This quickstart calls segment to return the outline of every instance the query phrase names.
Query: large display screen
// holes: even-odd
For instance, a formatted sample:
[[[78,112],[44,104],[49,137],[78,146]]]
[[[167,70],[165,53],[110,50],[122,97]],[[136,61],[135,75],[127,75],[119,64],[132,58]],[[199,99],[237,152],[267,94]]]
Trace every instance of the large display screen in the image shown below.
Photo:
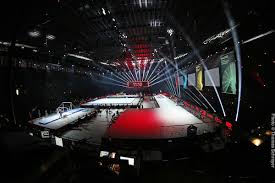
[[[204,72],[205,80],[205,86],[213,86],[213,85],[209,77],[210,74],[211,75],[214,85],[215,86],[219,87],[220,85],[220,79],[219,68],[212,68],[214,69],[209,69],[208,71],[209,75],[208,75],[206,71]]]
[[[191,73],[193,74],[188,74],[188,86],[195,86],[196,80],[195,73]]]
[[[236,94],[236,68],[234,54],[235,53],[232,52],[225,54],[220,57],[221,63],[222,82],[222,92],[225,93],[232,94]]]
[[[196,79],[197,83],[196,81],[196,86],[198,90],[202,90],[203,88],[203,75],[202,70],[203,70],[201,65],[197,65],[199,66],[196,66]]]
[[[147,81],[129,81],[131,82],[127,82],[127,86],[130,88],[136,88],[149,87],[149,82]]]

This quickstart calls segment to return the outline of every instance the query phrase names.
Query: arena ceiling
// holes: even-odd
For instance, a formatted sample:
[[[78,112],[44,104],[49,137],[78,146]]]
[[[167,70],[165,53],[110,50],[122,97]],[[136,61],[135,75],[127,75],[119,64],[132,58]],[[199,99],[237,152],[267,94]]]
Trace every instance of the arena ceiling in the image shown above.
[[[31,1],[13,2],[12,0],[8,6],[2,6],[1,16],[3,27],[0,31],[0,41],[9,41],[16,39],[17,42],[32,46],[37,48],[38,52],[45,53],[49,53],[60,56],[69,54],[74,55],[79,55],[97,62],[111,63],[131,59],[147,61],[157,61],[161,59],[161,55],[154,53],[154,49],[161,50],[164,55],[172,58],[172,49],[175,49],[174,57],[179,56],[189,52],[192,50],[189,43],[186,39],[186,34],[192,40],[196,47],[200,47],[204,46],[203,42],[212,36],[229,28],[224,11],[224,3],[219,0],[206,1],[196,0],[84,0],[54,0],[50,1]],[[251,3],[244,5],[234,1],[230,1],[229,6],[237,23],[244,20],[247,16],[252,15],[256,17],[258,11],[266,11],[266,17],[270,16],[271,11],[269,11],[271,6],[267,3],[262,3],[258,5]],[[35,31],[39,32],[39,36],[31,37],[30,33]],[[168,30],[172,31],[172,40]],[[47,36],[54,36],[48,39]],[[246,27],[247,31],[252,31]]]

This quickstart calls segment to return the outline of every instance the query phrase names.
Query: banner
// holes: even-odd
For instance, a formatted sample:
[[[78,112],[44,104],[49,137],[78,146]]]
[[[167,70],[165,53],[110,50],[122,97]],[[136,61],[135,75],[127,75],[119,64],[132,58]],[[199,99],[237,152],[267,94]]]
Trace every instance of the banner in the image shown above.
[[[220,57],[221,65],[222,84],[222,92],[225,93],[232,94],[236,94],[236,81],[236,68],[234,54],[235,53],[231,52],[226,54],[225,54]]]
[[[210,69],[208,70],[209,76],[205,70],[204,74],[205,82],[205,86],[213,86],[213,85],[210,79],[209,74],[212,78],[212,80],[214,84],[214,86],[219,87],[220,85],[220,79],[219,68],[212,68],[214,69]]]
[[[196,66],[196,79],[197,83],[196,81],[196,86],[198,90],[202,90],[203,88],[203,72],[202,71],[203,69],[201,65],[197,65],[199,66]]]

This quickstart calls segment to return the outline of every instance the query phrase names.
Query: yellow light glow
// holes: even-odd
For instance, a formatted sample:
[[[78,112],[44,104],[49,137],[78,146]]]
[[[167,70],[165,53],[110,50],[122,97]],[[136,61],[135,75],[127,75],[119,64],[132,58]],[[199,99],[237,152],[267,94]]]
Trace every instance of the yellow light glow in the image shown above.
[[[250,141],[256,146],[260,146],[263,142],[263,140],[258,138],[254,138]]]
[[[272,132],[273,131],[268,130],[264,133],[266,134],[264,135],[271,136]]]

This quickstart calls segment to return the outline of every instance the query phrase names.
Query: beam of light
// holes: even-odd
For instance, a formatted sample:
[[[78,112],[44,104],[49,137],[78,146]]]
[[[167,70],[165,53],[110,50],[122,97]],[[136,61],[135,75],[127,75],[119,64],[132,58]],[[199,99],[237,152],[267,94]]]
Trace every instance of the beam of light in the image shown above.
[[[109,64],[105,62],[98,62],[101,63],[103,65],[109,66]]]
[[[136,81],[128,74],[127,70],[125,73],[130,79],[130,81]]]
[[[173,68],[168,68],[164,67],[159,73],[162,73],[163,71],[167,71],[165,72],[164,73],[160,75],[156,75],[152,78],[149,80],[154,80],[152,79],[156,76],[159,78],[161,78],[165,73],[169,71],[169,73],[172,69],[173,71]],[[171,64],[171,60],[168,60],[169,58],[160,54],[159,55],[165,58],[162,59],[164,60],[165,59],[169,61],[170,61]]]
[[[191,47],[193,51],[197,57],[204,68],[204,69],[210,80],[215,92],[221,107],[224,117],[226,116],[225,110],[224,109],[223,104],[221,100],[220,96],[215,85],[212,77],[208,70],[207,66],[206,65],[202,60],[203,60],[200,55],[199,52],[199,51],[195,46],[193,42],[192,42],[190,38],[180,26],[178,24],[178,31],[179,29]]]
[[[178,75],[179,77],[178,72],[179,68],[178,70],[178,64],[174,58],[176,57],[176,52],[174,44],[174,40],[172,36],[170,37],[172,49],[173,60],[175,63],[176,69],[176,73],[177,73],[175,77],[175,87],[177,92],[177,96],[180,97],[180,89],[178,85]]]
[[[194,103],[197,103],[200,107],[201,105],[201,104],[189,94],[187,94],[189,93],[185,91],[185,90],[183,90],[189,97],[190,98],[194,101],[196,102]]]
[[[167,71],[169,70],[165,69],[165,66],[163,70],[162,68],[162,70],[157,73],[159,74],[157,74],[152,77],[151,77],[149,81],[155,81],[156,79],[160,79],[161,77],[165,75],[165,73],[169,72]]]
[[[213,107],[203,94],[195,87],[194,86],[195,89],[203,98],[211,108],[215,113],[216,111],[214,107]],[[193,85],[195,84],[190,81],[189,82]]]
[[[96,80],[97,82],[102,83],[107,85],[118,86],[126,88],[128,88],[128,86],[124,85],[116,84],[112,82],[109,82],[100,80]]]
[[[173,91],[168,81],[166,81],[166,86],[169,90],[168,89],[169,93],[171,93],[172,95]]]
[[[120,77],[124,79],[124,81],[125,79],[127,83],[129,81],[129,78],[126,77],[126,76],[122,74],[122,72],[120,72],[119,74],[118,72],[118,77]]]
[[[152,83],[157,80],[160,79],[165,76],[166,78],[166,75],[168,71],[169,70],[162,70],[165,72],[161,73],[163,74],[157,75],[150,80],[148,80]],[[160,72],[159,71],[159,73],[160,73]],[[170,79],[170,78],[169,77],[169,79]]]
[[[111,75],[115,76],[116,78],[127,83],[129,80],[129,79],[121,75],[120,74],[120,78],[116,73],[115,75],[115,71],[112,71]]]
[[[113,73],[112,75],[121,80],[122,80],[122,81],[127,83],[128,79],[122,78],[124,77],[121,78],[115,74],[115,71],[109,66],[105,66],[107,67],[114,72]],[[107,72],[109,71],[107,70],[98,64],[94,62],[92,64],[106,71]]]
[[[165,66],[167,70],[166,74],[167,75],[165,76],[170,78],[169,82],[170,81],[173,88],[175,92],[175,96],[179,96],[177,95],[177,91],[176,86],[173,85],[173,81],[174,81],[172,77],[171,78],[171,74],[167,63],[165,60]]]
[[[273,33],[275,32],[274,30],[271,30],[267,32],[256,36],[247,40],[242,42],[242,44],[245,44],[255,40],[263,37]]]
[[[176,60],[177,60],[186,56],[187,55],[189,54],[187,53],[183,53],[185,54],[181,54],[173,58]]]
[[[150,86],[154,86],[154,85],[158,84],[167,80],[169,80],[169,78],[166,78],[162,79],[151,84]]]
[[[142,81],[144,81],[145,70],[146,66],[144,66],[143,71],[142,77]]]
[[[16,43],[15,46],[18,47],[23,47],[32,49],[36,49],[37,47],[32,46],[24,44],[18,43]],[[6,46],[10,46],[11,44],[11,42],[0,41],[0,44]]]
[[[109,77],[107,77],[103,75],[98,75],[102,77],[110,80],[121,84],[125,84],[125,83],[114,79]]]
[[[127,87],[126,84],[125,86],[123,82],[122,86],[121,84],[118,84],[113,82],[103,81],[102,79],[100,80],[94,78],[92,79],[98,82],[110,85],[120,86],[128,88]],[[105,77],[106,79],[113,80],[111,78]],[[101,76],[103,75],[96,74],[96,75]]]
[[[178,61],[178,65],[180,66],[186,62],[192,59],[196,56],[194,52],[194,50],[189,54],[188,55],[188,56],[183,59]],[[165,73],[165,72],[161,75],[157,75],[158,77],[159,80]],[[165,66],[159,73],[161,73],[165,70],[166,70]],[[163,57],[159,62],[161,62],[165,59]],[[171,68],[169,69],[170,71],[174,69],[175,68]],[[182,71],[179,72],[182,73]],[[199,91],[198,91],[199,93],[201,92]]]
[[[192,93],[194,97],[199,101],[200,101],[201,104],[207,109],[209,108],[204,104],[205,103],[201,101],[199,97],[195,96],[197,95],[195,94],[188,88],[187,88],[189,92],[190,90],[191,95]]]
[[[141,0],[139,0],[139,4],[140,8],[142,8],[142,4]]]
[[[123,77],[124,78],[128,81],[131,81],[131,78],[130,78],[125,74],[124,73],[122,70],[119,74],[119,76]]]
[[[176,96],[180,97],[180,93],[178,92],[180,92],[179,88],[176,83],[178,81],[176,81],[178,77],[178,66],[176,62],[174,65],[171,66],[175,66],[176,71],[175,80],[173,79],[175,78],[170,77],[171,79],[172,85],[174,86],[173,84],[175,81],[175,86]],[[170,70],[168,66],[166,60],[165,63],[165,67],[169,75],[171,76]],[[156,52],[165,59],[167,60],[169,58],[167,57],[163,54],[162,53],[160,50],[159,52]],[[169,63],[173,62],[171,61],[171,59]]]
[[[122,77],[118,77],[116,74],[112,73],[111,75],[115,76],[116,78],[127,83],[129,80],[126,80]]]
[[[170,85],[172,89],[174,95],[176,96],[176,91],[174,86],[173,85],[172,80],[171,82],[171,77],[168,76],[168,74],[166,74],[166,78],[168,78],[170,79],[165,81],[168,82]]]
[[[232,34],[234,45],[236,56],[237,61],[238,75],[238,98],[237,109],[235,119],[236,122],[238,119],[240,107],[241,98],[242,82],[242,71],[241,54],[240,47],[238,43],[239,41],[237,33],[235,29],[234,28],[231,32]],[[228,4],[226,3],[224,3],[224,8],[225,14],[229,24],[230,28],[234,27],[235,25],[234,19],[233,19],[229,10]]]
[[[191,59],[193,59],[195,56],[194,50],[191,55],[190,53],[186,58],[185,58],[178,63],[179,67],[180,66]],[[160,72],[160,73],[165,70],[166,70],[165,66]],[[174,69],[172,68],[169,69],[170,71]],[[162,78],[161,77],[159,74],[160,77],[158,78]]]
[[[109,69],[113,71],[111,71],[112,73],[110,74],[116,77],[116,78],[122,81],[127,83],[127,82],[130,80],[121,76],[120,78],[118,75],[116,75],[114,70],[109,66],[106,66],[110,68]],[[103,69],[107,71],[105,68],[101,68]]]
[[[168,89],[169,93],[171,93],[172,95],[173,92],[168,81],[166,81],[166,86]]]
[[[132,77],[133,81],[135,81],[135,78],[132,73],[130,69],[129,68],[128,64],[125,64],[130,73],[130,74]],[[136,79],[136,81],[137,81],[137,80]]]
[[[147,80],[150,80],[150,78],[158,67],[161,62],[159,60],[157,64],[149,76]]]
[[[154,80],[150,80],[150,83],[154,84],[156,82],[163,81],[165,81],[171,78],[168,78],[165,76],[168,71],[166,71],[162,74],[161,75],[163,76],[155,78]],[[162,77],[163,79],[161,79]],[[163,78],[163,77],[164,77],[165,78]],[[157,80],[158,80],[159,81],[157,81]]]
[[[176,87],[178,88],[178,97],[181,97],[181,93],[180,93],[180,86],[179,86],[179,71],[177,70],[177,75],[176,75],[175,82],[176,82]],[[178,69],[178,68],[177,68]]]
[[[210,43],[215,40],[222,38],[230,33],[230,30],[231,32],[233,28],[235,28],[239,25],[235,25],[237,26],[232,27],[232,29],[230,28],[223,31],[219,33],[212,36],[204,41],[203,40],[203,44],[206,44]]]
[[[128,81],[132,81],[132,79],[124,73],[122,71],[119,75],[122,77],[128,78],[127,79]]]
[[[138,69],[134,68],[135,76],[136,76],[136,80],[138,80],[137,70]]]
[[[153,62],[151,60],[149,68],[146,73],[145,80],[146,82],[147,80],[148,73],[149,73],[151,68],[153,64]]]
[[[207,97],[203,97],[205,96],[195,87],[193,87],[197,90],[196,91],[200,92],[199,93],[211,108],[214,112],[216,112],[215,108],[214,108],[206,98]],[[167,61],[169,61],[171,65],[175,68],[175,66],[173,62],[168,58],[167,57]],[[159,80],[161,81],[156,82],[156,84],[161,83],[159,82],[163,82],[163,80]],[[183,75],[184,74],[180,69],[179,72]],[[194,83],[191,82],[191,84],[193,84],[195,86]],[[157,79],[160,78],[159,76]],[[162,73],[161,75],[163,75]]]
[[[172,92],[169,88],[168,84],[166,82],[165,88],[165,92],[170,93]]]
[[[90,61],[94,61],[92,59],[82,56],[74,54],[68,54],[66,55],[70,56],[84,60]]]

